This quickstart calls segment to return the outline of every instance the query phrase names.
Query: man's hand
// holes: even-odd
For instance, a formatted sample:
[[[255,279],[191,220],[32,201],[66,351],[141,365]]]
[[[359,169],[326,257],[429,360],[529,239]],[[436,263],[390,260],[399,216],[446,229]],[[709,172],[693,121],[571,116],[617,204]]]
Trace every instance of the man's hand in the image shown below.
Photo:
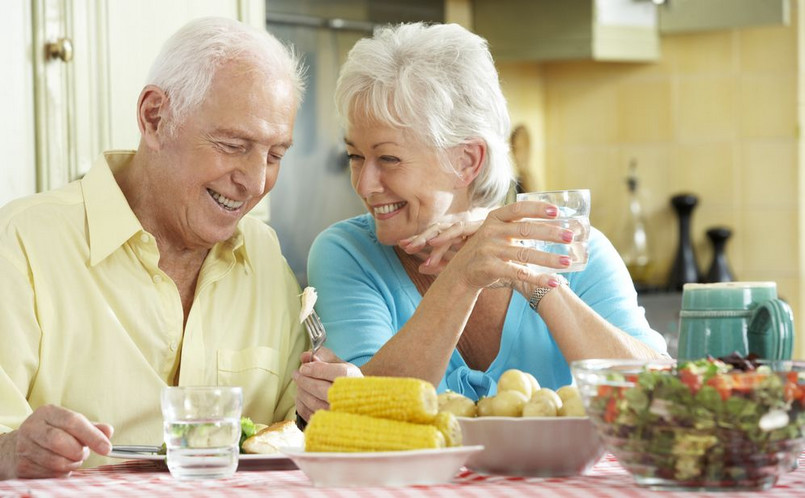
[[[296,412],[307,421],[316,410],[330,408],[327,399],[327,393],[335,378],[344,376],[355,377],[363,376],[361,370],[355,365],[342,360],[326,347],[321,347],[314,357],[310,351],[303,352],[301,356],[302,365],[294,374],[294,379],[297,385]]]
[[[78,469],[89,455],[90,450],[102,455],[108,454],[112,447],[110,440],[114,428],[107,424],[93,424],[85,416],[67,409],[47,404],[35,410],[22,424],[19,429],[0,436],[0,479],[17,478],[43,478],[66,477],[74,470]]]

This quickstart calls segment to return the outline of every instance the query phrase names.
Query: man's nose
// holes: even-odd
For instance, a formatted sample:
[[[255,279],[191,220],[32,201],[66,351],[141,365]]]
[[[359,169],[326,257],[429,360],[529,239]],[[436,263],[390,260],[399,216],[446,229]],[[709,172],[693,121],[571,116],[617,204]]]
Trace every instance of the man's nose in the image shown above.
[[[240,183],[249,195],[256,196],[263,194],[265,188],[267,169],[267,156],[255,151],[246,156],[239,170],[238,183]]]

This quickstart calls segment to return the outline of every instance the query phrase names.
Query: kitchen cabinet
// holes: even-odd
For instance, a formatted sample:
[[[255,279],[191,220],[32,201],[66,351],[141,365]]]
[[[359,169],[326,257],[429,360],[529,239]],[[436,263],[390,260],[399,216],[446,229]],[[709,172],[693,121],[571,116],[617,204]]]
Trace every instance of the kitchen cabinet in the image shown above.
[[[646,62],[658,60],[661,52],[660,34],[736,28],[774,24],[788,24],[790,17],[790,0],[667,0],[660,5],[648,0],[473,0],[474,31],[488,40],[494,58],[499,61],[516,60],[529,60],[540,61],[581,59],[605,61]]]
[[[0,25],[0,38],[9,49],[3,57],[11,77],[0,82],[0,90],[10,97],[1,104],[5,116],[16,116],[5,123],[0,145],[11,154],[0,168],[1,178],[14,187],[0,190],[0,205],[20,196],[57,187],[82,176],[104,149],[138,147],[139,137],[135,109],[138,96],[144,84],[150,65],[165,39],[188,20],[203,16],[219,16],[235,18],[265,29],[265,0],[139,0],[135,2],[108,0],[12,0]],[[13,122],[15,131],[6,130]]]
[[[649,1],[614,0],[473,0],[474,31],[488,40],[492,54],[497,61],[514,60],[554,60],[585,59],[615,61],[653,61],[659,59],[660,47],[655,4]]]
[[[790,21],[790,0],[671,0],[658,8],[659,29],[661,33],[675,33],[734,28],[772,24],[787,25]]]

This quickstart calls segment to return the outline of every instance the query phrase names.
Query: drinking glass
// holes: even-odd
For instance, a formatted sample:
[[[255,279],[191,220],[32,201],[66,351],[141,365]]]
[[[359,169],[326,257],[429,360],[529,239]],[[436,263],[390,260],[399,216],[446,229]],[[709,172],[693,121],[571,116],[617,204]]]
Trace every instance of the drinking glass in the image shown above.
[[[161,404],[163,419],[164,438],[167,449],[167,464],[171,473],[175,478],[184,480],[221,478],[233,475],[238,466],[239,442],[241,432],[240,421],[242,410],[242,391],[240,387],[203,386],[195,387],[164,387],[161,394]]]
[[[574,237],[571,243],[560,243],[533,239],[523,240],[523,244],[541,251],[569,256],[571,260],[570,266],[565,268],[554,268],[535,265],[529,265],[540,272],[552,273],[576,272],[585,269],[588,259],[588,246],[590,230],[590,189],[573,189],[550,191],[521,193],[516,196],[516,201],[542,201],[556,205],[558,209],[558,217],[551,219],[533,219],[531,220],[558,226],[573,231]]]

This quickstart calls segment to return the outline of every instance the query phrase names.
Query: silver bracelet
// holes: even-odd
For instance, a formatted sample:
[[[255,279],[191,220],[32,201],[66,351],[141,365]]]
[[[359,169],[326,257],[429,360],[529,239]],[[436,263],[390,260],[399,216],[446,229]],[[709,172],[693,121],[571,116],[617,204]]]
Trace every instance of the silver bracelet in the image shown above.
[[[536,312],[539,304],[545,295],[546,295],[551,291],[557,288],[558,287],[537,287],[532,294],[528,302],[530,307]],[[557,279],[560,285],[569,285],[567,279],[563,276],[559,274],[554,274],[553,277]]]

